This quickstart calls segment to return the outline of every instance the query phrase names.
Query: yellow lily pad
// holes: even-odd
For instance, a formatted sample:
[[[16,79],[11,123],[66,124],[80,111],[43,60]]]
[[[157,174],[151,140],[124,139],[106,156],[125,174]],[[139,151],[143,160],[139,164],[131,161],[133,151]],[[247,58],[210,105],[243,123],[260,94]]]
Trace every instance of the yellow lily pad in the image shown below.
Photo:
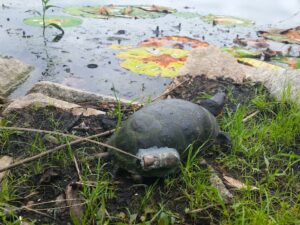
[[[127,69],[133,72],[150,76],[174,77],[178,75],[179,71],[184,64],[190,51],[180,49],[166,48],[135,48],[127,51],[119,53],[117,56],[118,57],[126,60],[121,63],[122,67]]]
[[[108,47],[108,48],[120,50],[125,50],[130,49],[134,46],[128,45],[123,45],[113,44],[109,46]]]
[[[248,65],[258,68],[263,68],[275,70],[282,69],[282,67],[278,66],[255,59],[251,58],[238,58],[238,62]]]

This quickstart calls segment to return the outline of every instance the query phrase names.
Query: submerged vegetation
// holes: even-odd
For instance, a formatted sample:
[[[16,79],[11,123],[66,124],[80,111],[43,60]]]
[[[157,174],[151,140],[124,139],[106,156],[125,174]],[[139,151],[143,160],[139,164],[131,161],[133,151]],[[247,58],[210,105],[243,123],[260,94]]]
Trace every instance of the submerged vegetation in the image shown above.
[[[299,152],[300,116],[299,107],[289,101],[288,94],[279,102],[269,98],[266,94],[258,90],[258,94],[247,103],[237,104],[235,111],[228,107],[219,119],[223,130],[229,132],[232,139],[232,147],[231,152],[223,152],[218,146],[204,151],[199,148],[197,156],[190,154],[186,163],[181,166],[181,173],[158,180],[147,180],[145,184],[134,184],[127,174],[122,174],[112,177],[112,165],[107,161],[92,156],[100,150],[89,144],[66,147],[64,150],[29,164],[14,169],[1,183],[0,200],[0,215],[1,223],[8,224],[22,224],[22,220],[36,224],[47,223],[61,224],[71,220],[74,224],[198,224],[297,224],[300,220],[299,172],[300,164]],[[1,154],[13,154],[18,157],[27,157],[41,152],[50,147],[49,138],[39,134],[35,135],[22,132],[0,130]],[[210,181],[211,169],[201,162],[205,159],[220,177],[228,176],[247,184],[242,188],[228,188],[234,197],[227,203],[217,188]],[[67,193],[66,188],[70,183],[78,188],[82,201],[77,205],[84,206],[83,216],[78,217],[75,202],[73,207],[69,207],[60,203],[57,197],[63,193]],[[54,130],[59,129],[59,124],[49,110],[48,120]],[[62,143],[70,143],[69,138],[63,138],[58,136],[53,138]],[[117,120],[124,114],[120,112],[120,106],[116,106]],[[9,126],[11,122],[1,120],[1,126]]]

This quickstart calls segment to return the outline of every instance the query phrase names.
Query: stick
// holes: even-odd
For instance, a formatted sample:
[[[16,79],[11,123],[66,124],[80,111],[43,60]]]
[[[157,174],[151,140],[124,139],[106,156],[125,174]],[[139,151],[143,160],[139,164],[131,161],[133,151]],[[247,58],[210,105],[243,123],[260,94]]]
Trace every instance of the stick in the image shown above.
[[[152,102],[153,102],[168,94],[183,84],[189,80],[187,79],[185,80],[174,87],[166,92],[163,93],[159,96],[155,98],[154,98]]]
[[[78,164],[77,160],[75,156],[73,156],[74,163],[77,171],[78,176],[80,181],[82,181],[82,179]]]
[[[253,117],[257,115],[260,111],[259,112],[258,110],[254,112],[249,115],[242,120],[244,122],[246,122]]]
[[[22,160],[18,162],[12,164],[6,167],[0,168],[0,172],[6,171],[19,166],[30,162],[41,158],[45,156],[55,152],[64,148],[71,145],[79,143],[83,141],[88,138],[92,138],[104,136],[111,134],[114,130],[110,130],[103,133],[94,135],[86,138],[85,139],[79,138],[78,139],[71,142],[70,143],[61,145],[54,148],[41,153],[36,155]]]
[[[43,133],[59,135],[63,136],[68,137],[79,139],[82,141],[85,141],[100,145],[101,146],[115,150],[115,151],[123,154],[137,159],[140,160],[140,158],[135,155],[132,154],[124,151],[124,150],[117,148],[108,144],[107,144],[89,139],[89,138],[80,137],[75,135],[67,134],[59,132],[53,131],[44,130],[29,128],[11,127],[6,127],[0,126],[0,130],[10,130],[25,131],[30,132]]]

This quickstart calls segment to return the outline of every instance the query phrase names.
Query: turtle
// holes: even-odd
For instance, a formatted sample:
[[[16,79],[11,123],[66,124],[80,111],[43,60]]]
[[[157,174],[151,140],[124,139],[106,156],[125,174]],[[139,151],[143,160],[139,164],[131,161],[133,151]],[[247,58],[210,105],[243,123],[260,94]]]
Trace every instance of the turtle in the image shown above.
[[[204,100],[197,104],[181,99],[168,99],[156,101],[149,104],[132,114],[127,120],[122,123],[120,128],[114,133],[107,143],[130,154],[124,154],[113,149],[109,150],[113,160],[118,167],[126,170],[132,174],[144,177],[164,177],[178,171],[180,162],[184,162],[187,158],[188,153],[187,148],[192,144],[194,149],[198,149],[199,147],[206,148],[215,143],[220,143],[230,149],[230,140],[229,135],[221,131],[215,117],[220,113],[224,105],[225,97],[225,93],[219,92],[210,99]]]

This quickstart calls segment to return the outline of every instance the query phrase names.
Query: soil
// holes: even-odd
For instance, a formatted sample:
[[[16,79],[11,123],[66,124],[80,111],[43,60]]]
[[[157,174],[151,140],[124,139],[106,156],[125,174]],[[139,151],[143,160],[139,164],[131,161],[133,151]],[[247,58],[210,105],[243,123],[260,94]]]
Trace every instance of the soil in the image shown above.
[[[145,194],[145,187],[150,184],[156,184],[156,189],[154,197],[151,201],[152,203],[165,202],[166,207],[178,214],[179,218],[184,218],[185,224],[209,224],[213,223],[204,210],[201,216],[202,219],[190,217],[184,212],[188,205],[188,201],[180,198],[179,188],[173,191],[166,190],[164,184],[164,179],[147,179],[142,182],[146,185],[137,185],[131,177],[126,171],[120,171],[112,181],[111,184],[115,191],[115,196],[106,202],[106,207],[108,214],[114,216],[126,212],[126,207],[132,212],[138,212],[139,216],[143,215],[141,211],[141,202]],[[79,180],[77,172],[73,162],[65,166],[57,157],[49,156],[40,160],[40,163],[44,165],[43,170],[39,172],[29,168],[34,167],[36,162],[13,169],[12,174],[19,178],[26,178],[26,182],[17,188],[17,194],[21,198],[10,202],[10,204],[19,207],[32,202],[36,203],[41,202],[54,201],[59,195],[64,194],[68,184],[73,183]],[[26,127],[53,130],[71,133],[82,136],[87,136],[106,131],[115,127],[117,122],[112,105],[93,103],[85,103],[84,105],[109,112],[108,116],[86,117],[75,117],[68,113],[63,113],[53,108],[49,107],[45,110],[40,109],[30,110],[26,110],[20,113],[16,113],[11,116],[7,125],[12,126]],[[210,80],[201,75],[196,77],[186,77],[178,78],[179,80],[188,79],[185,83],[169,93],[169,97],[183,99],[198,103],[200,100],[221,90],[226,92],[231,97],[227,99],[226,105],[227,109],[232,111],[236,110],[237,102],[241,104],[248,101],[256,94],[258,89],[261,89],[260,85],[247,83],[243,85],[236,84],[227,79]],[[21,132],[17,132],[10,135],[9,141],[4,142],[0,138],[1,155],[10,155],[17,159],[29,157],[28,152],[31,143],[37,138],[37,134]],[[19,215],[31,221],[36,221],[37,224],[47,223],[48,224],[64,224],[71,223],[68,208],[57,210],[41,211],[49,216],[42,215],[26,210],[22,210]],[[78,161],[84,160],[78,150],[83,151],[86,156],[91,156],[100,152],[94,145],[81,143],[73,146],[74,154],[79,156]],[[43,136],[43,143],[36,143],[44,146],[45,149],[50,149],[58,145],[50,141]],[[104,171],[113,174],[113,164],[108,160],[104,167]],[[130,107],[124,110],[123,119],[126,119],[136,108]],[[95,158],[89,161],[90,170],[95,171],[98,159]],[[58,206],[53,202],[49,204],[40,206],[40,208],[54,208]],[[100,141],[105,142],[105,138]],[[175,180],[177,175],[174,175]]]

